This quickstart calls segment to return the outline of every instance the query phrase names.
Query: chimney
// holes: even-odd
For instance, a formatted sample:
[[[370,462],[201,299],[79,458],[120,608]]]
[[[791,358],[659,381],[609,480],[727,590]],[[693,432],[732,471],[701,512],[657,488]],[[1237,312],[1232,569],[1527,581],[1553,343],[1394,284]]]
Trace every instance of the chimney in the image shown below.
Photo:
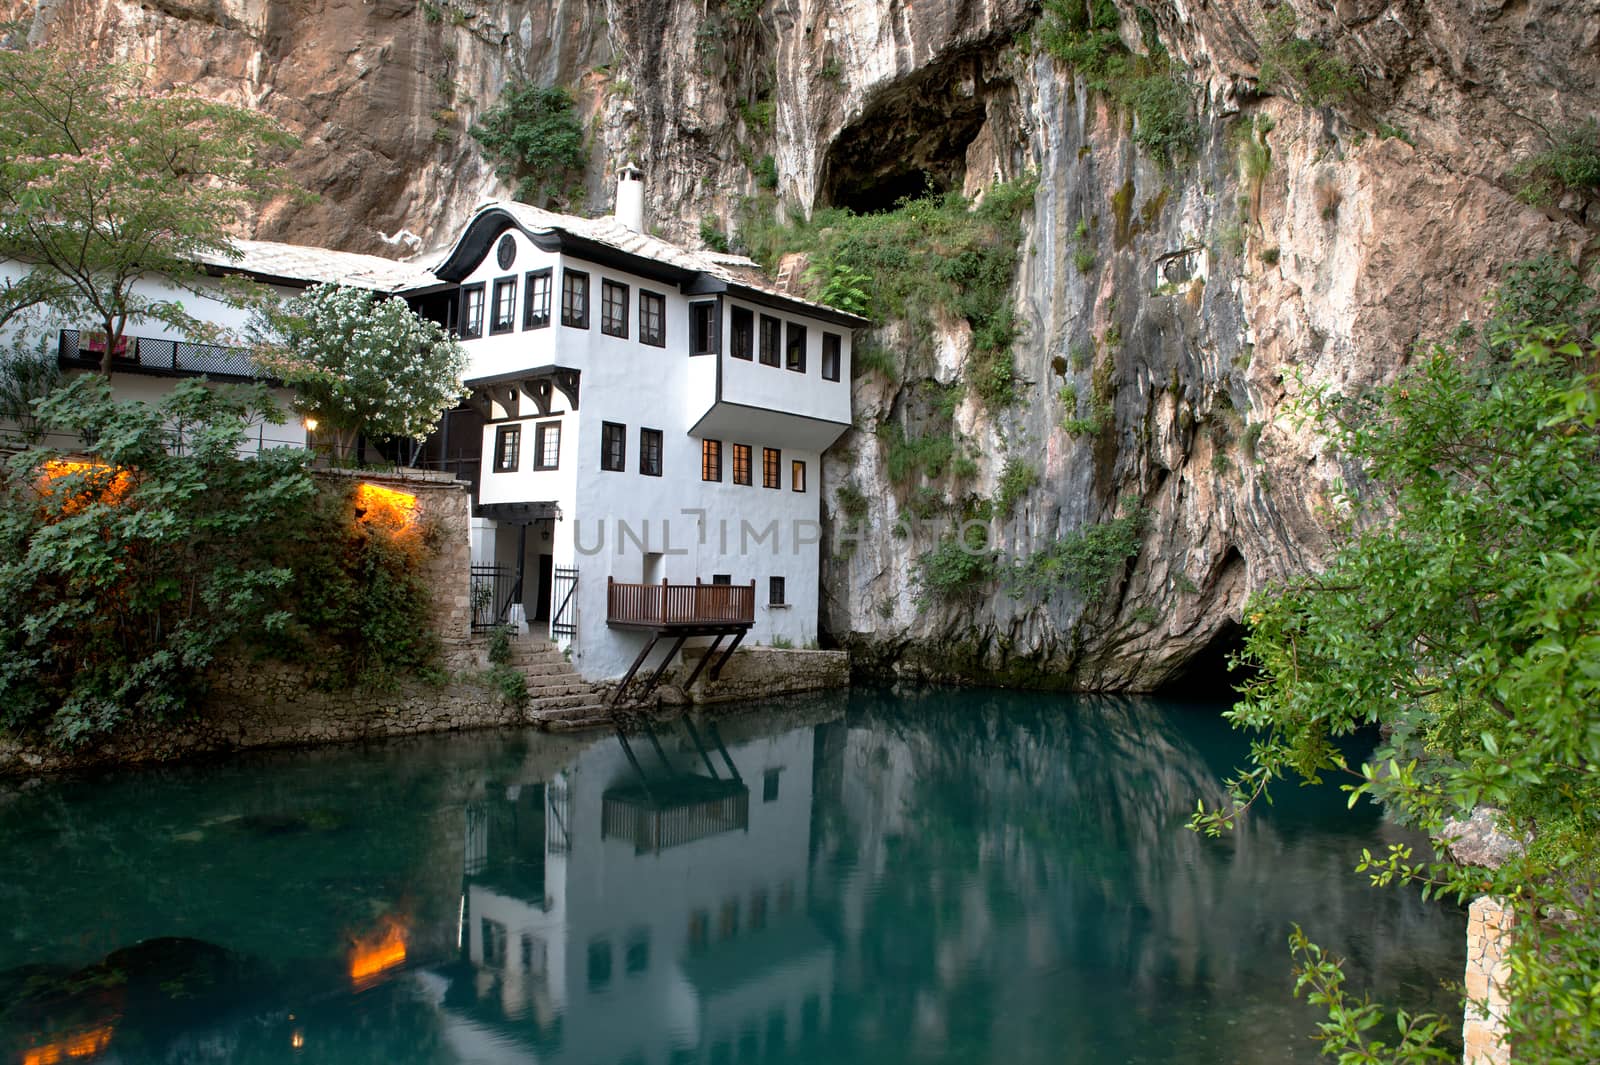
[[[630,161],[626,163],[619,169],[617,177],[614,217],[620,225],[635,232],[644,232],[643,171]]]

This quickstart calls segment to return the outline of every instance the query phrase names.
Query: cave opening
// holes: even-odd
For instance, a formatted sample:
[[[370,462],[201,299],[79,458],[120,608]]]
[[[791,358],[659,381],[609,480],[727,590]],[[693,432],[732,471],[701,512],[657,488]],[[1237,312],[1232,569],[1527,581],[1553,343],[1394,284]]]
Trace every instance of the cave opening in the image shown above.
[[[961,190],[966,179],[968,150],[983,130],[990,97],[1010,83],[984,81],[979,56],[970,52],[933,65],[879,92],[854,121],[835,137],[824,156],[818,191],[818,205],[845,208],[857,214],[876,214],[894,210],[901,201]]]
[[[1235,701],[1237,687],[1249,678],[1251,672],[1243,668],[1230,669],[1230,661],[1244,647],[1245,629],[1240,623],[1231,619],[1224,619],[1206,642],[1159,687],[1158,693],[1164,696],[1182,699]]]

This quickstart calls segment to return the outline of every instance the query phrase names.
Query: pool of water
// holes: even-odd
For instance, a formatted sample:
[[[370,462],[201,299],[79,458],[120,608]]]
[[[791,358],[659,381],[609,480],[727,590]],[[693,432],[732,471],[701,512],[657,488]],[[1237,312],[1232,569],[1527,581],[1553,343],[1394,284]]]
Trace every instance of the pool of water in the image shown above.
[[[1463,914],[1401,890],[1369,888],[1351,869],[1362,848],[1405,837],[1369,806],[1349,814],[1337,789],[1288,789],[1230,838],[1208,841],[1182,828],[1188,814],[1245,752],[1212,705],[981,691],[864,692],[783,700],[717,720],[659,725],[652,736],[563,738],[527,732],[449,736],[0,786],[0,1062],[570,1063],[574,1065],[910,1062],[1316,1062],[1315,1011],[1294,999],[1286,938],[1293,922],[1348,960],[1353,987],[1412,1005],[1452,1011],[1463,958]]]

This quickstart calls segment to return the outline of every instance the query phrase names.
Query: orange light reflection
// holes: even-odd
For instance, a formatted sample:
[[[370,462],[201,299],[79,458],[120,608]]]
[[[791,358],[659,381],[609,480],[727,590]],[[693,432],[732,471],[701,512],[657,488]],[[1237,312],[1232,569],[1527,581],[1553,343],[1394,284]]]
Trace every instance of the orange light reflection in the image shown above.
[[[53,483],[63,478],[76,475],[84,478],[84,486],[63,504],[63,513],[71,514],[96,501],[115,504],[121,501],[132,487],[132,478],[128,471],[120,470],[107,478],[111,471],[105,464],[84,461],[50,460],[39,466],[40,481],[37,487],[40,494],[47,497],[54,494]]]
[[[406,958],[406,929],[399,920],[391,918],[386,922],[385,927],[368,937],[356,939],[352,952],[350,964],[350,977],[357,988],[371,983],[382,973],[403,963]]]
[[[101,1052],[109,1045],[113,1032],[113,1027],[105,1026],[72,1036],[67,1039],[47,1044],[24,1052],[21,1065],[54,1065],[66,1059],[79,1059],[91,1057]]]
[[[356,488],[354,500],[359,519],[370,524],[383,525],[397,531],[407,527],[414,520],[417,503],[416,495],[363,482]]]

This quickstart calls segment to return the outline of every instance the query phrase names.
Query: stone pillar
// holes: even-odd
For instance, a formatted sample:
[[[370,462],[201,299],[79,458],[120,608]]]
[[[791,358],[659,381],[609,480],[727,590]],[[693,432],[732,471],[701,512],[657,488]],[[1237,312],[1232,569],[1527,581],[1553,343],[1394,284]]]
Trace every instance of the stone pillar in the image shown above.
[[[1470,905],[1467,935],[1467,961],[1465,973],[1466,1002],[1463,1032],[1465,1065],[1510,1065],[1510,1049],[1505,1040],[1506,993],[1509,965],[1505,957],[1515,916],[1506,900],[1483,895]]]

